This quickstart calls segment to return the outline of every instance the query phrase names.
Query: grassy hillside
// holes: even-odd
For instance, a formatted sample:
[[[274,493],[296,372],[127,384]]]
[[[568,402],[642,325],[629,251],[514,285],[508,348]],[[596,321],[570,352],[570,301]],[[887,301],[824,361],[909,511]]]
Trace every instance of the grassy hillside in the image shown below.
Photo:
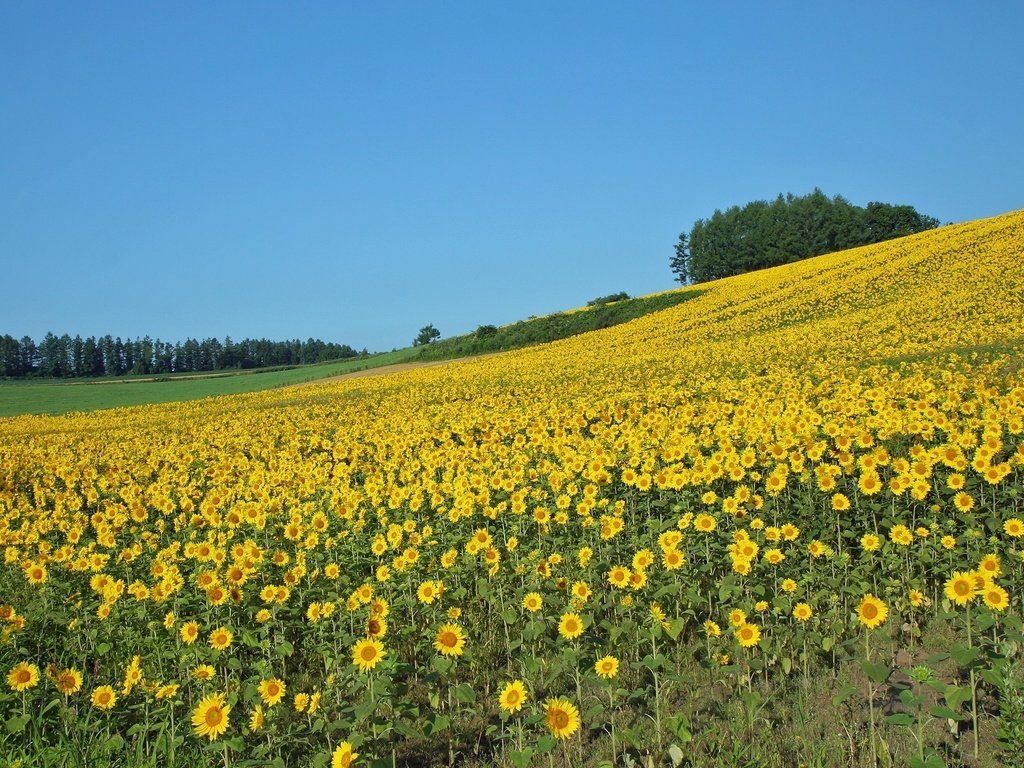
[[[207,397],[250,392],[286,386],[399,363],[446,360],[536,345],[623,323],[649,313],[677,305],[701,294],[696,290],[664,293],[530,319],[498,328],[487,326],[473,334],[455,337],[421,347],[412,347],[362,358],[277,369],[211,372],[199,374],[70,380],[0,381],[0,417],[24,414],[52,414],[202,399]]]
[[[415,371],[116,411],[7,419],[0,429],[0,528],[6,559],[0,570],[1,753],[34,765],[328,765],[353,751],[368,765],[977,766],[1010,765],[1024,750],[1024,605],[1024,314],[1024,211],[707,284],[699,297],[624,324],[529,348]]]
[[[70,380],[0,381],[0,417],[24,414],[53,414],[201,399],[208,397],[257,391],[300,383],[398,362],[407,358],[409,353],[402,351],[361,358],[282,369],[215,372],[182,376],[134,377]]]

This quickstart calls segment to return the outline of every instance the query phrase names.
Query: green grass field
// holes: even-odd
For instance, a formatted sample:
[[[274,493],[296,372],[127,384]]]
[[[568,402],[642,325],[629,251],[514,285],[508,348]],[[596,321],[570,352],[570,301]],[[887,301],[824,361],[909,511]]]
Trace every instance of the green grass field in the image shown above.
[[[497,328],[448,338],[429,345],[401,349],[368,357],[286,368],[211,372],[196,374],[164,374],[157,376],[132,376],[66,380],[20,380],[0,381],[0,418],[28,414],[52,414],[192,400],[215,396],[245,393],[292,385],[397,363],[439,361],[533,346],[624,323],[644,315],[671,307],[700,295],[704,291],[691,289],[686,291],[672,291],[533,318]]]
[[[284,369],[217,372],[190,376],[126,377],[100,379],[11,381],[0,382],[0,417],[28,414],[52,414],[200,399],[208,397],[257,391],[296,384],[405,361],[411,357],[408,349],[367,357]]]

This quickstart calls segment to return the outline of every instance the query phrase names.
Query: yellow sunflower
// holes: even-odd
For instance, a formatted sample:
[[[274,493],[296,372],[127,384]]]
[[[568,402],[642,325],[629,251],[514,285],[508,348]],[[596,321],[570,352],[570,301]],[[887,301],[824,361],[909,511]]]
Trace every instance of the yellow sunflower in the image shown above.
[[[962,572],[954,572],[953,576],[945,582],[944,590],[947,597],[953,602],[958,605],[966,605],[972,601],[976,593],[974,581],[971,574]]]
[[[219,627],[211,632],[209,639],[209,643],[211,647],[218,651],[223,650],[230,646],[233,639],[233,633],[225,627]]]
[[[103,710],[111,710],[116,703],[117,696],[113,688],[108,685],[98,687],[94,690],[91,696],[91,703],[95,708]]]
[[[334,751],[332,755],[331,768],[351,768],[359,754],[354,752],[352,744],[346,741],[342,741]]]
[[[39,677],[39,672],[38,667],[34,664],[23,662],[13,667],[9,672],[7,676],[7,684],[14,692],[23,692],[33,687],[38,683]]]
[[[760,639],[760,630],[756,625],[745,622],[735,628],[734,633],[741,646],[747,648],[757,645]]]
[[[376,666],[386,653],[382,643],[374,639],[367,638],[358,641],[353,648],[353,664],[357,665],[361,671],[366,672],[371,670]]]
[[[524,609],[532,613],[538,611],[542,606],[542,596],[536,592],[529,592],[523,599],[522,605]]]
[[[795,619],[802,622],[805,622],[810,619],[813,614],[812,608],[806,602],[800,602],[794,608],[792,614]]]
[[[207,736],[212,742],[227,730],[229,723],[230,706],[226,704],[224,693],[215,693],[201,700],[192,713],[192,718],[193,729],[198,737]]]
[[[878,628],[886,619],[888,614],[888,609],[885,603],[878,598],[869,593],[864,596],[857,609],[859,622],[870,629]]]
[[[1003,611],[1009,606],[1009,596],[1007,591],[1001,586],[995,584],[991,584],[983,590],[983,598],[986,605],[996,611]]]
[[[258,691],[261,698],[268,708],[278,704],[284,697],[286,690],[286,684],[280,680],[275,678],[261,681],[258,687]]]
[[[596,661],[595,666],[595,671],[599,677],[606,679],[613,679],[617,674],[619,666],[619,660],[613,656],[609,655]]]
[[[502,710],[509,713],[515,713],[521,709],[527,698],[527,694],[523,682],[519,680],[515,680],[507,684],[500,692],[498,699],[499,705]]]
[[[584,627],[583,622],[579,615],[574,613],[567,613],[562,615],[558,627],[558,631],[561,636],[566,639],[574,639],[582,634]]]
[[[545,721],[553,736],[557,739],[566,739],[576,732],[580,724],[578,709],[570,702],[563,699],[555,698],[548,701],[545,706]]]
[[[446,623],[439,628],[434,641],[434,648],[440,653],[445,656],[454,657],[461,656],[464,650],[465,640],[464,632],[458,624]]]

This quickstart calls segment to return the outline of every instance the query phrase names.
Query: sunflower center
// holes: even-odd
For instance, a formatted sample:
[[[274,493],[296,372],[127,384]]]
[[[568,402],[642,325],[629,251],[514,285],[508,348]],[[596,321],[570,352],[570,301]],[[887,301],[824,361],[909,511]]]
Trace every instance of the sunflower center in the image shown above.
[[[551,720],[555,728],[560,729],[566,728],[569,724],[569,714],[562,710],[554,710],[551,716]]]
[[[442,633],[440,639],[441,644],[447,647],[454,647],[457,643],[457,638],[454,633],[450,631],[445,631],[447,632]]]
[[[30,670],[22,669],[16,673],[16,679],[19,684],[27,683],[31,678]]]
[[[966,596],[970,591],[970,586],[967,582],[963,581],[959,581],[954,584],[954,590],[958,596]]]
[[[206,712],[205,721],[208,727],[214,727],[220,724],[223,718],[223,712],[217,707],[212,707]]]
[[[377,653],[375,647],[371,645],[367,645],[362,649],[361,654],[361,658],[365,661],[371,661],[376,658]]]
[[[878,614],[878,609],[874,604],[870,603],[866,603],[862,609],[862,615],[867,619],[871,619],[875,618]]]

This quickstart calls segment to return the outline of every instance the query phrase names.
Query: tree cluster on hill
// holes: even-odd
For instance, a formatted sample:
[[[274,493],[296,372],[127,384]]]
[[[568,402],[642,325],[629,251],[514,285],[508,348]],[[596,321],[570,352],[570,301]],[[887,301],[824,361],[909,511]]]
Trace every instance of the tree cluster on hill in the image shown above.
[[[841,196],[829,198],[818,188],[806,196],[780,195],[773,201],[753,201],[742,207],[734,206],[724,211],[716,210],[710,218],[696,221],[689,233],[680,234],[670,266],[678,281],[684,284],[703,282],[788,263],[815,256],[925,231],[939,225],[938,220],[918,213],[913,206],[871,202],[865,207],[853,205]]]
[[[127,341],[107,335],[101,338],[47,334],[39,345],[27,335],[19,340],[10,335],[0,336],[0,375],[17,378],[32,376],[49,378],[92,377],[132,374],[142,375],[299,365],[353,357],[361,355],[348,345],[312,339],[275,342],[264,339],[233,342],[229,336],[222,342],[212,337],[201,341],[191,339],[173,344],[145,337]]]

